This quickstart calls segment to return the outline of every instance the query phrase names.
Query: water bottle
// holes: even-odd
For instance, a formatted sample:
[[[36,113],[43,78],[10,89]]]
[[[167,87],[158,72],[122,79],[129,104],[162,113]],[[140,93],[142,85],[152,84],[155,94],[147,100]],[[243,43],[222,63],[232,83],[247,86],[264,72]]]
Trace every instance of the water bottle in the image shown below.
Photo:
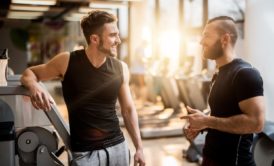
[[[9,59],[8,56],[8,49],[2,49],[0,53],[0,86],[7,86],[7,75],[8,59]]]

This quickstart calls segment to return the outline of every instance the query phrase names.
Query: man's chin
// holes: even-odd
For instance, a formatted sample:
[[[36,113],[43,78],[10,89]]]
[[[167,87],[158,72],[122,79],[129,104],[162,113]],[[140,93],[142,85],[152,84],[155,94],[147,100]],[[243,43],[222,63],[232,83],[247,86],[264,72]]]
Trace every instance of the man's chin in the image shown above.
[[[110,50],[110,56],[113,57],[117,57],[117,51],[116,50],[112,50],[111,52]]]
[[[207,54],[203,53],[202,56],[204,59],[211,59]]]
[[[206,59],[212,60],[216,60],[221,57],[223,56],[221,55],[217,55],[219,56],[213,55],[209,55],[203,54],[203,57]]]
[[[111,57],[117,57],[117,53],[110,52],[109,55]]]
[[[117,57],[117,55],[115,54],[110,54],[110,57]]]
[[[204,51],[203,53],[203,57],[206,59],[213,60],[215,60],[215,56],[213,55],[209,52]]]

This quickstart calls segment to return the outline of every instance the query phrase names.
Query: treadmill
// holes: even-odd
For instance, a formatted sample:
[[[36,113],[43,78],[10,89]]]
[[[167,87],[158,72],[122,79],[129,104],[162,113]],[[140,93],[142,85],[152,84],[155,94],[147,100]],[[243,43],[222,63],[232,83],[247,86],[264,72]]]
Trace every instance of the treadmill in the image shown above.
[[[274,166],[274,122],[268,121],[266,121],[265,124],[263,131],[260,133],[255,135],[254,142],[252,148],[253,155],[256,165],[261,166]]]
[[[181,100],[186,104],[184,105],[189,106],[195,109],[197,109],[206,113],[210,113],[204,111],[207,107],[207,97],[208,97],[210,81],[206,80],[199,76],[194,76],[196,77],[185,77],[179,78],[176,80],[177,84],[180,94]],[[190,162],[197,162],[200,166],[202,162],[202,150],[204,146],[205,139],[206,133],[201,134],[201,133],[192,141],[190,141],[190,146],[186,149],[182,149],[183,157],[185,158]]]
[[[165,77],[156,77],[158,85],[159,83],[160,89],[160,94],[162,98],[162,101],[165,109],[155,115],[145,117],[148,123],[144,123],[145,119],[140,118],[140,129],[142,138],[149,138],[164,137],[177,136],[182,135],[182,120],[179,118],[182,114],[181,108],[181,104],[179,98],[179,94],[175,80],[176,79]]]
[[[29,91],[22,86],[20,82],[20,75],[13,76],[8,76],[8,86],[0,86],[0,131],[0,159],[1,165],[10,166],[32,166],[36,165],[43,166],[58,166],[69,165],[72,159],[69,140],[70,138],[70,134],[68,124],[65,123],[58,111],[56,106],[53,104],[51,110],[46,112],[36,110],[31,104],[29,96]],[[65,151],[67,152],[67,164],[63,163],[58,157]],[[62,146],[58,143],[62,140]]]
[[[202,111],[207,108],[207,99],[205,98],[204,97],[202,89],[203,83],[203,79],[201,77],[197,76],[193,77],[191,77],[187,80],[185,85],[189,90],[190,93],[188,93],[190,99],[193,105],[193,108],[197,109]]]
[[[136,108],[137,110],[139,121],[140,124],[154,123],[153,122],[147,120],[153,119],[152,116],[156,116],[158,114],[162,113],[164,109],[164,106],[161,104],[157,103],[157,96],[161,95],[160,94],[160,82],[159,77],[155,77],[147,74],[146,79],[147,93],[149,101],[151,101],[155,104],[149,105],[144,105],[140,108]],[[156,119],[155,117],[154,119]]]
[[[189,106],[193,108],[194,108],[194,104],[192,102],[191,98],[189,97],[189,93],[191,93],[187,86],[187,84],[188,78],[186,77],[180,77],[182,78],[177,78],[176,81],[179,92],[179,96],[181,101],[186,105],[184,106]]]

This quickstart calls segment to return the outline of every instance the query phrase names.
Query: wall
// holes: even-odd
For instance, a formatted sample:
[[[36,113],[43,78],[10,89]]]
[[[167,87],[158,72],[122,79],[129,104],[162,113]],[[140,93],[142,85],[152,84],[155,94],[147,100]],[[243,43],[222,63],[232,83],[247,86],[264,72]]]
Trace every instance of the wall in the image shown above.
[[[26,51],[22,50],[15,46],[10,37],[10,33],[12,28],[24,28],[27,24],[28,26],[29,21],[23,20],[13,20],[11,21],[6,21],[3,26],[0,27],[0,47],[1,49],[6,48],[8,48],[9,52],[9,56],[10,58],[8,64],[9,62],[9,67],[11,67],[15,73],[16,74],[21,74],[27,66],[27,55]]]
[[[252,63],[255,67],[259,69],[262,75],[264,82],[264,88],[266,99],[267,110],[266,115],[266,119],[269,120],[274,121],[274,78],[273,74],[274,70],[274,49],[273,45],[274,41],[274,0],[246,0],[246,8],[245,31],[245,53],[246,59]]]
[[[72,51],[75,45],[81,41],[85,41],[80,28],[79,22],[52,22],[34,23],[29,20],[4,20],[0,26],[0,49],[7,48],[9,49],[9,66],[14,70],[15,74],[21,74],[25,70],[28,65],[34,65],[46,62],[58,53],[64,51]],[[18,47],[16,43],[12,40],[11,36],[16,36],[16,40],[18,44],[19,41],[21,47]],[[23,31],[14,31],[19,29]],[[24,49],[22,49],[23,46],[27,47]]]

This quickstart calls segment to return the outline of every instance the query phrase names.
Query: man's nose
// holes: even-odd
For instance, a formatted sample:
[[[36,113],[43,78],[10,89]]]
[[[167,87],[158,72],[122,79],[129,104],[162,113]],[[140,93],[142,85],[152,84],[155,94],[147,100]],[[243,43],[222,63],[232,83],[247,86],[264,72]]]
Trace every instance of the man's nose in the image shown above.
[[[203,38],[201,38],[199,44],[202,45],[204,44],[204,42]]]
[[[116,40],[117,44],[121,44],[121,40],[119,36],[117,36]]]

